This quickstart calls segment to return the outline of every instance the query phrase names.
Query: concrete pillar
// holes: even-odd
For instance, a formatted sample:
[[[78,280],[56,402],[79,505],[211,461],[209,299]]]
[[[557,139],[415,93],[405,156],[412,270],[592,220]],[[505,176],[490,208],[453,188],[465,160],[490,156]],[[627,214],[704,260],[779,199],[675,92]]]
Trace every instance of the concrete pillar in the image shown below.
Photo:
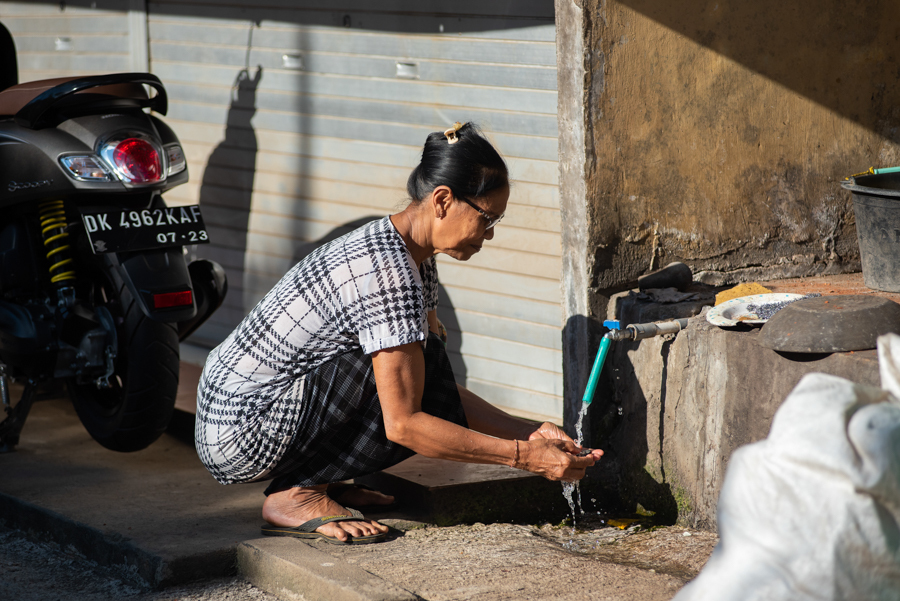
[[[591,159],[586,146],[586,132],[589,117],[585,94],[591,74],[587,67],[584,39],[585,18],[583,6],[579,0],[555,0],[557,39],[560,211],[562,224],[562,289],[564,320],[563,340],[564,382],[564,424],[571,435],[580,410],[581,399],[593,359],[590,355],[590,333],[589,212],[586,183],[587,164]],[[584,432],[590,432],[589,422],[584,425]]]

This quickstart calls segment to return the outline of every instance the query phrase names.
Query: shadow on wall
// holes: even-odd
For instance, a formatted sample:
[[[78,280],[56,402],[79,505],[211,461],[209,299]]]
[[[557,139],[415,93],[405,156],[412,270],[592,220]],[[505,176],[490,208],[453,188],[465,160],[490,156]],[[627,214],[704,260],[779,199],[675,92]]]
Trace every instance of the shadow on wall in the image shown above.
[[[582,406],[582,401],[596,354],[605,331],[598,319],[576,314],[568,319],[562,333],[563,349],[564,357],[573,358],[564,362],[563,367],[565,388],[564,395],[565,399],[563,421],[565,431],[574,438],[576,437],[576,426]],[[595,398],[582,421],[583,431],[583,443],[587,446],[603,446],[595,444],[593,421],[599,407],[605,406],[607,400],[598,388]],[[600,374],[602,378],[606,378],[606,370]]]
[[[18,84],[18,77],[16,48],[12,36],[6,27],[0,22],[0,91],[12,86]]]
[[[851,3],[802,0],[786,3],[779,0],[760,0],[753,2],[711,2],[700,0],[673,3],[667,0],[618,0],[621,4],[674,31],[766,77],[894,142],[900,142],[900,89],[895,84],[900,68],[900,49],[896,42],[900,32],[900,3],[891,0]],[[691,64],[676,66],[676,72],[683,72],[686,82],[690,81]],[[720,94],[728,95],[728,81],[723,79]]]
[[[589,488],[597,490],[597,498],[602,499],[599,510],[609,512],[622,511],[628,513],[634,512],[639,504],[645,510],[654,514],[654,522],[661,524],[672,524],[678,519],[679,507],[671,486],[667,481],[660,450],[664,443],[663,419],[666,399],[667,357],[671,341],[665,341],[661,351],[661,392],[658,406],[650,407],[629,358],[639,342],[614,342],[609,352],[594,396],[583,422],[584,446],[604,450],[604,457],[587,473],[590,479]],[[591,368],[603,334],[607,331],[597,320],[575,315],[567,322],[564,340],[571,345],[580,336],[584,345],[578,352],[587,353],[590,359],[582,363]],[[565,377],[566,381],[578,386],[578,390],[567,391],[566,398],[579,399],[565,406],[565,430],[575,436],[575,425],[590,372]],[[563,369],[568,369],[577,362],[568,361]],[[651,415],[650,410],[659,414]]]
[[[607,364],[610,368],[598,391],[609,399],[598,410],[599,418],[595,419],[594,434],[605,454],[597,474],[604,482],[615,483],[616,497],[626,511],[637,511],[639,505],[647,512],[653,512],[656,524],[674,524],[679,517],[680,510],[677,498],[667,477],[663,453],[665,438],[666,385],[669,350],[673,341],[665,340],[660,344],[660,398],[652,404],[645,394],[630,359],[640,342],[616,342],[616,348],[611,349]]]
[[[227,215],[229,239],[224,241],[225,236],[214,236],[209,246],[224,251],[216,254],[228,273],[229,280],[237,288],[243,289],[245,261],[258,143],[251,121],[256,111],[256,95],[263,73],[262,67],[258,67],[253,76],[248,69],[240,70],[234,81],[224,137],[211,154],[204,172],[199,193],[199,203],[205,209],[210,208]]]
[[[447,352],[451,359],[455,380],[460,384],[465,384],[467,375],[466,368],[461,356],[461,330],[452,303],[443,286],[439,284],[439,294],[440,304],[438,310],[438,315],[448,332]],[[293,263],[297,264],[316,249],[372,221],[383,218],[378,215],[370,215],[347,223],[335,228],[319,239],[296,246],[293,253]]]

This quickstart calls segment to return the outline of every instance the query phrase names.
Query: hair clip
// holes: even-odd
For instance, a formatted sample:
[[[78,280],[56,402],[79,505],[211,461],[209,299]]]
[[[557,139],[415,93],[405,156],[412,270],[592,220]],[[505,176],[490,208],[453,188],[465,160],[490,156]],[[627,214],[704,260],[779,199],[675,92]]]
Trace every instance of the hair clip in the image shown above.
[[[463,124],[459,122],[455,122],[452,127],[444,131],[444,134],[447,139],[449,144],[453,144],[459,141],[457,133],[463,126]]]

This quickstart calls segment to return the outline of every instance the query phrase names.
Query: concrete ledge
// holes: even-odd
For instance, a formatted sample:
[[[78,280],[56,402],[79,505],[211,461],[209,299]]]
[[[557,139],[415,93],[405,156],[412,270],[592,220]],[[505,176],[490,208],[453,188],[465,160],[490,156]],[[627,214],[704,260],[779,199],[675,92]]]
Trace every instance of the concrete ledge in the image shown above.
[[[100,565],[120,568],[126,573],[129,581],[142,585],[154,585],[158,580],[160,575],[166,571],[160,558],[146,552],[124,541],[115,539],[122,538],[113,532],[107,534],[61,515],[7,495],[0,493],[0,513],[4,526],[21,530],[37,540],[53,542],[63,547],[72,547],[88,559]]]
[[[239,573],[257,587],[285,599],[303,601],[417,601],[417,596],[370,573],[363,569],[327,554],[300,540],[288,538],[266,538],[247,541],[237,547],[237,563]]]
[[[607,363],[605,389],[598,394],[591,408],[598,427],[595,434],[606,455],[591,476],[617,492],[625,507],[634,511],[638,504],[667,521],[675,521],[698,528],[715,530],[717,499],[729,459],[735,448],[767,437],[776,410],[803,376],[814,371],[839,376],[861,384],[879,386],[878,358],[875,350],[823,355],[780,354],[756,344],[759,329],[723,329],[709,324],[703,316],[692,318],[687,329],[676,335],[614,345]]]
[[[0,521],[4,526],[21,530],[37,540],[48,541],[76,550],[89,560],[103,566],[117,570],[124,579],[138,585],[161,588],[198,580],[228,576],[234,573],[234,549],[222,549],[186,556],[175,557],[170,561],[156,554],[139,547],[117,532],[105,532],[22,500],[0,493]]]
[[[355,480],[400,499],[402,512],[412,518],[441,526],[465,523],[507,521],[523,523],[532,523],[543,520],[558,521],[568,514],[568,506],[562,494],[561,485],[530,473],[505,466],[472,464],[415,456],[397,465],[377,473],[358,478]]]

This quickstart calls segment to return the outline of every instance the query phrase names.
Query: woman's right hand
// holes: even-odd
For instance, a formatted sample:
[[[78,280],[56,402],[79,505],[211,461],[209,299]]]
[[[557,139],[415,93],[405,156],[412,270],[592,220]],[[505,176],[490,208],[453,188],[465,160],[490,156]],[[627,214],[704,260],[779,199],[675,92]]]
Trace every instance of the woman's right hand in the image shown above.
[[[579,480],[584,477],[586,468],[594,465],[603,454],[603,450],[595,449],[583,457],[578,457],[578,453],[583,449],[568,440],[539,438],[527,441],[518,441],[519,449],[519,455],[515,467],[529,471],[554,481],[572,481]]]

